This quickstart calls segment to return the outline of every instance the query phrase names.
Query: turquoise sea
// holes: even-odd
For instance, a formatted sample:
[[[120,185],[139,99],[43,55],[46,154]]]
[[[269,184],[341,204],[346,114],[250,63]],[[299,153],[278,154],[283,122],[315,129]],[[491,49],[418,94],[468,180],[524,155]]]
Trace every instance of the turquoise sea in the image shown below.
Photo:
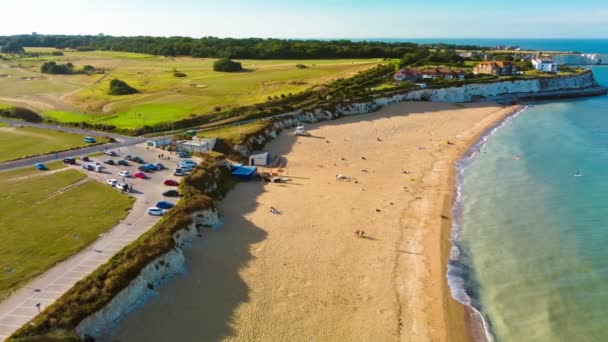
[[[449,282],[456,297],[463,302],[470,302],[483,313],[489,331],[495,341],[608,341],[608,96],[592,98],[534,103],[521,113],[507,120],[472,149],[473,155],[459,162],[459,193],[454,210],[453,249],[448,274]],[[608,66],[592,68],[599,83],[608,86]]]

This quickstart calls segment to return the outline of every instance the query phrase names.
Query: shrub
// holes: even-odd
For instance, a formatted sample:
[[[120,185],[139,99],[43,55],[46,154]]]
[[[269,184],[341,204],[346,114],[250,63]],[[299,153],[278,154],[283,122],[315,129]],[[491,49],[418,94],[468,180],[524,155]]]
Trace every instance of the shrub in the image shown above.
[[[130,86],[125,82],[118,79],[114,79],[110,81],[109,94],[112,95],[124,95],[133,94],[138,92],[138,90]]]
[[[304,69],[308,68],[306,65],[302,64],[296,64],[296,68],[300,69]]]
[[[13,107],[6,109],[0,109],[0,116],[13,119],[18,119],[30,122],[42,122],[43,118],[38,114],[28,109],[19,107]]]
[[[69,75],[74,73],[74,66],[72,63],[62,64],[58,64],[52,61],[50,62],[43,63],[40,69],[42,73],[53,74]]]
[[[174,71],[173,74],[174,77],[187,77],[187,74],[183,73],[184,72]]]
[[[243,69],[241,63],[232,61],[231,59],[226,58],[222,58],[214,62],[213,67],[214,71],[225,72],[236,72],[243,71]]]
[[[65,54],[61,51],[53,51],[52,54],[54,56],[62,56]]]

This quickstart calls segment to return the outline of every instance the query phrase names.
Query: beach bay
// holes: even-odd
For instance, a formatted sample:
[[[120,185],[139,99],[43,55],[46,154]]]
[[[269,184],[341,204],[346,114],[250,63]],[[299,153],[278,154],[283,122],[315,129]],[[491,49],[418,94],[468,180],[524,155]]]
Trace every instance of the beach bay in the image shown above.
[[[128,316],[102,339],[109,341],[193,340],[204,335],[204,340],[257,341],[459,341],[466,340],[465,309],[451,298],[445,277],[449,246],[450,213],[453,199],[455,162],[482,133],[518,108],[487,104],[450,104],[411,102],[387,106],[377,112],[308,126],[311,137],[296,137],[286,132],[267,146],[268,150],[284,159],[284,176],[292,179],[285,184],[243,183],[236,186],[219,205],[223,226],[207,232],[187,250],[187,269],[184,274],[161,285],[154,296]],[[336,174],[346,175],[352,179],[338,180]],[[366,231],[363,238],[355,234],[357,230]],[[270,207],[278,209],[281,214],[271,214]]]

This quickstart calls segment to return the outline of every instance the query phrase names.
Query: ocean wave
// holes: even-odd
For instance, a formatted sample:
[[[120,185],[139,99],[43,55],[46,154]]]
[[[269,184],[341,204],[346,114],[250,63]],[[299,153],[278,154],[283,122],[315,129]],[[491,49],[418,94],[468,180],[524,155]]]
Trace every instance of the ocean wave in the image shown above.
[[[453,298],[462,304],[470,308],[479,318],[483,326],[487,341],[490,342],[496,340],[491,328],[491,322],[483,312],[479,294],[480,288],[475,276],[475,272],[470,265],[470,254],[467,248],[460,240],[463,228],[463,217],[464,205],[462,197],[462,188],[464,173],[467,168],[475,159],[489,139],[512,120],[528,108],[528,105],[522,109],[508,116],[484,132],[481,137],[463,156],[456,164],[456,194],[453,208],[452,209],[452,224],[450,236],[451,243],[450,254],[446,276]]]

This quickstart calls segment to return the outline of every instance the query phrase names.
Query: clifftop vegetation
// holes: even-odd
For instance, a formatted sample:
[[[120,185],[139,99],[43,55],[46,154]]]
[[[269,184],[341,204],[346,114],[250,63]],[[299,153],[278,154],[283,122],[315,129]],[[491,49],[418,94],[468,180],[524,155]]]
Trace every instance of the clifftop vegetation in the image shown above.
[[[79,51],[102,50],[132,52],[169,56],[184,56],[218,58],[253,59],[314,59],[337,58],[401,58],[407,53],[418,47],[418,44],[406,42],[391,42],[336,40],[325,41],[321,40],[297,40],[252,38],[242,39],[207,37],[198,39],[186,37],[117,37],[102,35],[20,35],[16,36],[0,36],[0,45],[14,42],[22,46],[35,47],[50,47],[75,49]],[[440,49],[460,49],[465,50],[480,49],[476,46],[464,45],[429,44],[424,47]]]

